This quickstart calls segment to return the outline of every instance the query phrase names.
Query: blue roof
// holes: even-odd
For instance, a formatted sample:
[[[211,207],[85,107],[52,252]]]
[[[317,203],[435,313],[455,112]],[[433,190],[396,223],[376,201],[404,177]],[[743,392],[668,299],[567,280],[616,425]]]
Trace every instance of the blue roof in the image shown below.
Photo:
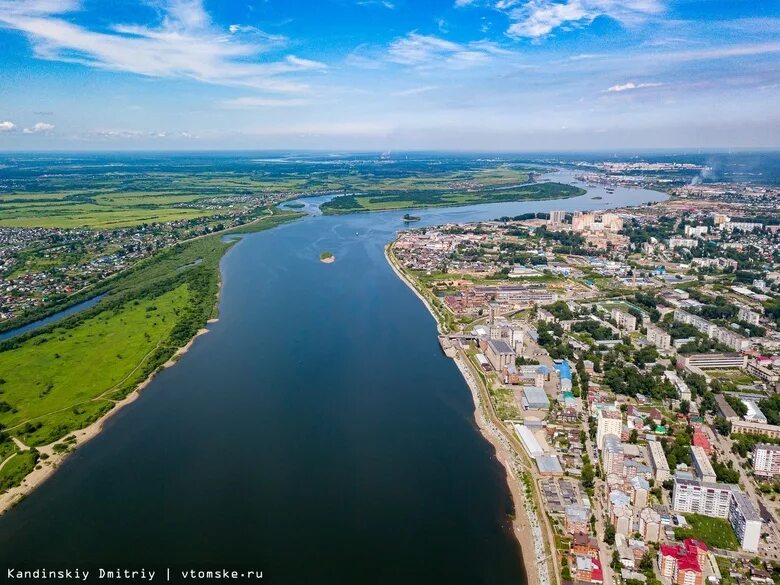
[[[560,362],[556,362],[554,367],[559,374],[561,379],[566,379],[571,380],[572,376],[571,375],[571,369],[570,365],[567,360],[561,360]]]
[[[535,370],[539,373],[543,374],[547,374],[549,373],[549,369],[545,365],[541,365]]]

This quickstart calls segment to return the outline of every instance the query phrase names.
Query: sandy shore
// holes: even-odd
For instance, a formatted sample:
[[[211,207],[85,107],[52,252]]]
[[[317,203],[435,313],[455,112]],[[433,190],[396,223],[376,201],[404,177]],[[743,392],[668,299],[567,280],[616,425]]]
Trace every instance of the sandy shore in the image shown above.
[[[508,442],[503,434],[486,416],[482,402],[478,382],[474,378],[460,351],[454,360],[465,380],[471,392],[474,405],[474,417],[481,434],[495,449],[497,459],[505,469],[507,482],[515,509],[515,517],[513,521],[513,531],[521,549],[523,562],[526,570],[528,585],[548,585],[550,581],[542,532],[532,503],[526,495],[525,488],[519,478],[522,468],[521,459]],[[440,334],[444,332],[433,307],[401,271],[390,256],[389,246],[385,248],[385,256],[389,264],[398,277],[407,285],[422,302],[434,319]]]
[[[159,371],[157,370],[151,374],[123,399],[117,402],[113,408],[97,421],[86,427],[69,434],[77,438],[70,451],[63,453],[55,453],[53,449],[54,444],[62,442],[62,439],[48,445],[37,447],[39,452],[48,456],[47,460],[40,459],[34,471],[26,476],[20,485],[11,489],[0,495],[0,516],[22,500],[31,492],[52,476],[67,457],[72,454],[75,450],[95,437],[102,431],[107,420],[118,412],[124,407],[138,399],[141,393],[152,381]],[[208,332],[207,328],[201,328],[186,345],[178,349],[168,361],[164,363],[161,369],[170,367],[176,364],[179,358],[190,349],[198,337]],[[215,322],[219,319],[210,319],[209,323]]]

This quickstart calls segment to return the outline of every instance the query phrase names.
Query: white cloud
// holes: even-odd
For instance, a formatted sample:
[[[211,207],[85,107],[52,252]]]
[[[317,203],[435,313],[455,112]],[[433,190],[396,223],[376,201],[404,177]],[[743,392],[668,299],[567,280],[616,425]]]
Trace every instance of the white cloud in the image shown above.
[[[12,131],[14,130],[16,126],[13,122],[9,121],[0,121],[0,132],[7,132]]]
[[[257,56],[279,45],[281,39],[241,25],[232,25],[226,33],[213,25],[200,0],[162,0],[163,15],[158,26],[116,25],[104,32],[92,31],[61,17],[78,9],[79,5],[75,0],[0,0],[0,27],[11,28],[25,33],[31,42],[36,56],[42,59],[71,62],[103,69],[128,72],[153,77],[172,77],[187,78],[214,84],[252,87],[270,91],[293,92],[307,90],[307,84],[279,77],[285,74],[324,68],[324,64],[292,56],[282,60],[260,62]],[[249,32],[253,35],[238,34]]]
[[[54,125],[47,123],[39,122],[29,128],[24,128],[23,133],[26,134],[33,134],[46,133],[52,131],[55,127]]]
[[[624,84],[613,85],[606,90],[609,92],[620,92],[639,89],[657,87],[661,86],[664,84],[655,82],[651,83],[640,83],[628,82]]]
[[[463,44],[452,42],[435,36],[418,34],[413,32],[406,36],[396,40],[389,47],[386,58],[390,61],[399,64],[422,67],[429,66],[446,66],[457,69],[466,68],[487,63],[496,55],[510,53],[492,42],[480,41]]]
[[[420,86],[422,87],[417,87],[399,91],[390,94],[397,97],[402,97],[413,96],[432,91],[438,88],[435,86]]]
[[[238,98],[225,100],[220,103],[221,107],[229,109],[247,109],[262,108],[285,107],[298,107],[311,104],[309,100],[296,98],[286,99],[254,97],[242,97]]]
[[[577,26],[591,24],[597,17],[604,16],[617,20],[625,25],[634,25],[664,11],[663,0],[567,0],[563,2],[555,2],[551,0],[530,0],[520,7],[517,0],[501,0],[495,4],[495,8],[507,13],[512,22],[507,32],[512,37],[538,38],[546,36],[562,26]]]

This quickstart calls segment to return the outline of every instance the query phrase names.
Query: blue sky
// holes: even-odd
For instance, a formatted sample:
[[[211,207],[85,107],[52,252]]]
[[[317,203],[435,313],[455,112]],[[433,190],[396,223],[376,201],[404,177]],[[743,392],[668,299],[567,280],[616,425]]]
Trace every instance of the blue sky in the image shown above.
[[[0,0],[0,150],[74,149],[437,149],[514,151],[671,148],[780,147],[780,0],[111,0]]]

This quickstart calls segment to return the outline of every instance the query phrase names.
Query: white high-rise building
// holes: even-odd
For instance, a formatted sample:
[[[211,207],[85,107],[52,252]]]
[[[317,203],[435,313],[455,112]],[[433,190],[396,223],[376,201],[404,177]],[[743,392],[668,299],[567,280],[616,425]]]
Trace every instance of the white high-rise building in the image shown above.
[[[620,411],[609,411],[601,410],[598,415],[597,430],[597,446],[599,450],[604,449],[604,439],[606,435],[611,434],[622,437],[622,415]]]
[[[763,477],[772,477],[780,475],[780,445],[767,444],[764,443],[755,445],[752,456],[753,462],[753,467],[755,475]]]

